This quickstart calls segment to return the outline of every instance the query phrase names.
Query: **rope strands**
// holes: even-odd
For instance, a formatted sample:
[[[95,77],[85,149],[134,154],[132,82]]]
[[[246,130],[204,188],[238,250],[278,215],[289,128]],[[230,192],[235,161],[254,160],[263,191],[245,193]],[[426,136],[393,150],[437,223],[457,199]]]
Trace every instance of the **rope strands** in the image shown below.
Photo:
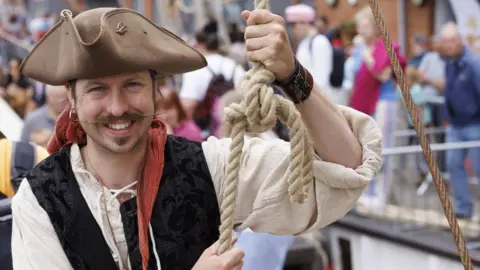
[[[275,75],[264,67],[262,63],[256,63],[253,68],[246,73],[235,88],[244,96],[241,104],[233,104],[225,110],[226,133],[231,138],[230,153],[228,161],[226,185],[221,204],[221,220],[219,246],[217,253],[220,255],[231,248],[232,231],[234,224],[236,198],[242,150],[244,145],[245,133],[258,134],[268,131],[275,126],[277,117],[289,127],[291,139],[290,147],[291,159],[290,172],[288,180],[288,191],[292,202],[302,203],[306,197],[313,180],[312,164],[313,158],[313,148],[311,140],[301,118],[300,114],[292,102],[274,93],[272,87],[267,84],[275,80]],[[269,9],[268,0],[255,0],[255,9]]]
[[[384,19],[379,6],[376,0],[369,0],[369,4],[375,20],[377,27],[381,33],[383,41],[388,52],[389,58],[393,68],[394,73],[397,79],[410,116],[414,125],[414,128],[420,140],[420,144],[428,165],[430,171],[433,177],[434,183],[443,209],[452,233],[463,265],[465,270],[474,270],[471,260],[464,238],[457,220],[451,203],[448,197],[448,192],[445,184],[441,177],[440,172],[433,156],[423,125],[420,120],[418,111],[414,104],[403,72],[389,36],[385,24]]]

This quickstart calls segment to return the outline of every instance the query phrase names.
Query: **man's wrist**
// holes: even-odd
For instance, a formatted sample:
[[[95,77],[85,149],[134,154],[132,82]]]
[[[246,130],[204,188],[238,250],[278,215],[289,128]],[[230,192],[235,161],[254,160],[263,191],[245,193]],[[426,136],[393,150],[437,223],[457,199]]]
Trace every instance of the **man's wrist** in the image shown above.
[[[302,66],[295,57],[295,68],[292,74],[288,78],[281,80],[277,80],[273,83],[280,87],[291,100],[296,104],[302,103],[309,97],[314,85],[312,76],[309,71]]]

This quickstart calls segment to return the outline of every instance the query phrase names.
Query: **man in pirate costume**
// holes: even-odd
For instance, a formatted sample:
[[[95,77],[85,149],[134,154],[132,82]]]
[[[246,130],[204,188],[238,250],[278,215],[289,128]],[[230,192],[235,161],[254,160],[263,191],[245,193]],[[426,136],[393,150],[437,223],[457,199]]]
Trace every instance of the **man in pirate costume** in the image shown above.
[[[241,269],[243,253],[236,248],[217,257],[212,246],[219,236],[220,213],[219,208],[226,182],[226,171],[230,140],[211,137],[204,143],[194,143],[182,138],[166,135],[165,125],[154,119],[157,76],[189,72],[206,66],[206,60],[200,54],[170,32],[155,25],[140,14],[128,9],[99,8],[83,12],[73,19],[68,11],[62,12],[62,19],[36,46],[22,64],[22,71],[29,77],[51,85],[67,85],[71,106],[59,116],[54,137],[48,146],[51,155],[30,172],[22,183],[12,203],[13,219],[12,249],[15,269],[160,269],[165,270],[188,269]],[[313,166],[315,181],[304,204],[290,203],[287,180],[290,163],[289,144],[281,140],[267,141],[252,138],[246,142],[242,156],[235,221],[237,230],[248,228],[260,232],[296,235],[327,225],[341,217],[350,209],[381,165],[381,133],[371,118],[354,110],[333,105],[317,86],[313,86],[312,77],[295,59],[291,50],[282,18],[265,10],[243,11],[242,16],[247,21],[246,40],[249,60],[261,62],[276,75],[277,82],[296,103],[313,141],[316,153]]]

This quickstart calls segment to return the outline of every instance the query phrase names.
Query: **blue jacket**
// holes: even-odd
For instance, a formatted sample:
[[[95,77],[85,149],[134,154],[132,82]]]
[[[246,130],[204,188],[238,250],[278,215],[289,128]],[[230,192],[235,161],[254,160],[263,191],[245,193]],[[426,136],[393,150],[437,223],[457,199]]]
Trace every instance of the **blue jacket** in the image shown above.
[[[446,70],[445,74],[446,78],[445,85],[445,110],[448,121],[454,126],[458,126],[460,127],[480,123],[480,56],[465,46],[462,54],[459,59],[448,59],[446,63]]]

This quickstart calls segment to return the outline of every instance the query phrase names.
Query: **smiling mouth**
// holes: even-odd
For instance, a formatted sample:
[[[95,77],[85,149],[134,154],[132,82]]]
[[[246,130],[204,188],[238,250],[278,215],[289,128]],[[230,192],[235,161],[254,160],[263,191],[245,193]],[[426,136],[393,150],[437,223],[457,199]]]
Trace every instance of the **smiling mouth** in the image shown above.
[[[105,125],[108,128],[114,130],[122,130],[127,129],[135,122],[133,121],[127,121],[125,122],[116,123],[112,123]]]

